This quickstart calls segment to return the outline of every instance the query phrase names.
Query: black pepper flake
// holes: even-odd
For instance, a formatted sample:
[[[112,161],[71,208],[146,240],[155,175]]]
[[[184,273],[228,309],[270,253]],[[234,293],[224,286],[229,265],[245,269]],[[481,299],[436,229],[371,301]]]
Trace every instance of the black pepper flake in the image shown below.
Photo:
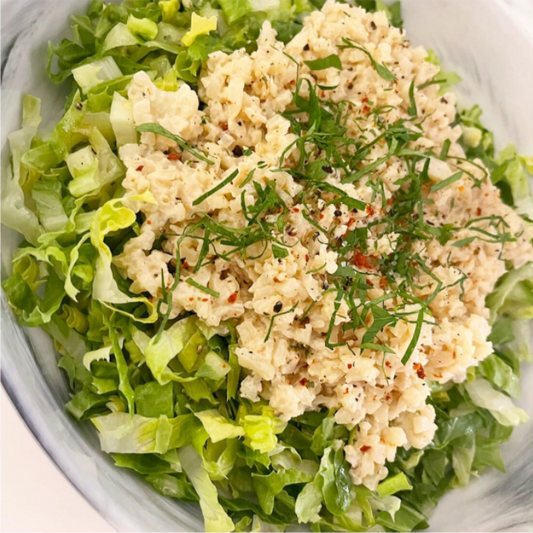
[[[374,21],[371,21],[370,25],[372,30],[376,30],[377,28],[377,27]]]
[[[235,157],[241,157],[243,156],[243,152],[242,147],[237,145],[233,150],[233,153]]]
[[[309,51],[310,49],[309,44],[306,44],[303,49],[305,51]]]
[[[327,166],[323,166],[322,169],[325,172],[329,174],[333,172],[333,168],[331,166],[325,165]]]
[[[83,108],[83,104],[81,102],[77,102],[75,106],[77,110],[81,111]]]
[[[273,310],[274,310],[275,313],[279,313],[283,309],[283,305],[282,302],[277,302],[274,306]]]
[[[342,211],[338,210],[337,209],[334,213],[335,218],[336,217],[340,217],[342,215]]]

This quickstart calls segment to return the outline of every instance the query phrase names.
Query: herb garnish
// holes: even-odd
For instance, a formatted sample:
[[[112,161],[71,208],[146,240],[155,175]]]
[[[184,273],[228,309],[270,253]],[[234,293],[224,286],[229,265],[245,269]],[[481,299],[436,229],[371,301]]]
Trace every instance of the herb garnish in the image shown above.
[[[147,132],[148,133],[152,133],[166,137],[176,142],[181,149],[189,153],[198,159],[210,165],[214,165],[214,162],[207,158],[201,153],[190,146],[184,139],[177,135],[173,134],[168,130],[162,126],[156,123],[147,123],[137,127],[137,131],[141,133]]]
[[[308,61],[304,61],[305,65],[306,65],[312,70],[316,71],[323,70],[329,68],[334,68],[338,70],[342,70],[342,64],[339,56],[335,54],[332,54],[324,58],[315,60]]]

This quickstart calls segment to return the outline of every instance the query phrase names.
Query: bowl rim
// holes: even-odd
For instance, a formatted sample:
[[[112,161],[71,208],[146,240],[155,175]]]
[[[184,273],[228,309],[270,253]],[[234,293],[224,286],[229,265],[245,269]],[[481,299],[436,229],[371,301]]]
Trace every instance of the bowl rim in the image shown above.
[[[49,432],[46,436],[44,431],[48,427],[45,419],[34,415],[31,408],[31,403],[24,394],[18,394],[11,373],[15,374],[16,370],[11,369],[10,365],[0,358],[0,381],[13,405],[31,434],[57,469],[72,486],[106,522],[117,531],[132,531],[124,512],[110,513],[110,506],[104,505],[102,500],[96,497],[96,492],[89,489],[82,473],[75,468],[68,468],[68,461],[55,444],[54,434]],[[523,22],[511,8],[507,0],[485,0],[485,6],[500,12],[500,16],[506,17],[523,39],[528,40],[533,50],[533,32],[530,32]],[[5,330],[3,321],[8,319],[29,342],[25,329],[17,323],[10,310],[3,290],[1,297],[2,316],[0,320],[1,353],[8,349],[4,340]],[[414,3],[427,0],[401,0],[406,3]],[[460,0],[443,0],[452,3]],[[72,424],[77,424],[76,420],[72,420]]]

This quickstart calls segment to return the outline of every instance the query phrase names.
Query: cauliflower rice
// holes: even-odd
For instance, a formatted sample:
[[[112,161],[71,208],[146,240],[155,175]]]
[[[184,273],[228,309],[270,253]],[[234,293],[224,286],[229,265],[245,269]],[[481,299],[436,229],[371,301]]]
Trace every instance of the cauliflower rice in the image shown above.
[[[393,461],[398,447],[424,448],[432,441],[436,430],[434,408],[426,402],[430,391],[426,380],[442,383],[464,381],[468,370],[491,354],[489,315],[484,302],[509,262],[515,269],[533,259],[533,228],[501,201],[498,189],[485,179],[482,162],[457,161],[465,155],[458,142],[462,129],[455,125],[455,94],[440,95],[435,84],[413,92],[423,133],[409,148],[440,153],[449,142],[447,161],[431,158],[427,174],[434,185],[463,170],[462,178],[432,193],[426,188],[422,194],[433,202],[424,204],[425,223],[435,227],[450,225],[462,228],[443,244],[437,239],[415,241],[416,251],[429,268],[418,276],[414,295],[423,301],[433,293],[436,278],[443,288],[432,301],[408,363],[401,362],[415,334],[418,304],[405,308],[405,318],[385,327],[374,341],[391,349],[360,348],[371,319],[350,333],[349,344],[327,347],[326,338],[332,317],[334,339],[342,335],[342,325],[351,322],[347,303],[342,299],[336,311],[336,292],[327,289],[339,265],[339,254],[317,235],[316,227],[304,216],[305,206],[297,202],[304,187],[286,171],[278,171],[282,154],[285,167],[295,167],[299,151],[284,112],[291,109],[297,79],[305,78],[331,89],[323,90],[320,98],[338,103],[348,99],[346,130],[353,139],[365,134],[367,143],[377,136],[374,108],[389,106],[381,118],[388,124],[410,119],[410,85],[422,86],[433,79],[440,68],[426,61],[427,53],[422,47],[413,47],[401,30],[391,27],[386,15],[328,1],[323,9],[306,17],[303,29],[287,46],[278,41],[270,22],[264,22],[256,52],[212,53],[201,75],[198,94],[184,83],[176,93],[159,90],[144,71],[136,74],[129,90],[136,125],[157,123],[201,150],[215,163],[211,166],[185,153],[177,154],[174,140],[144,132],[139,145],[129,144],[119,150],[128,172],[123,184],[127,197],[151,192],[156,203],[126,200],[126,205],[146,217],[138,236],[127,243],[116,263],[136,293],[150,292],[155,302],[162,298],[162,274],[167,288],[172,286],[179,251],[181,279],[173,293],[171,318],[190,311],[210,326],[223,329],[225,321],[236,320],[238,336],[237,360],[248,373],[241,386],[241,396],[255,402],[266,398],[280,419],[287,420],[324,407],[336,410],[335,421],[355,431],[345,450],[354,483],[374,489],[387,475],[386,461]],[[211,248],[200,269],[193,268],[201,254],[203,229],[186,239],[178,239],[202,213],[232,228],[244,229],[248,223],[240,200],[243,191],[246,206],[257,201],[256,183],[264,187],[270,182],[291,213],[279,238],[291,247],[286,257],[275,257],[270,244],[257,243],[249,247],[245,256],[220,257],[232,248],[221,243]],[[408,170],[399,157],[390,157],[360,181],[343,184],[337,170],[324,179],[367,206],[362,211],[317,200],[315,209],[319,225],[340,240],[350,231],[386,219]],[[368,227],[366,256],[352,252],[359,271],[375,273],[374,261],[395,252],[398,234],[379,235],[377,223]],[[469,221],[478,219],[477,228],[489,230],[490,217],[502,217],[514,239],[503,243],[475,239]],[[344,37],[360,44],[378,64],[386,64],[397,80],[392,84],[382,78],[362,49],[342,47]],[[331,68],[313,71],[303,62],[325,58],[333,54],[341,58],[342,70]],[[369,276],[368,300],[377,300],[388,292],[379,275]],[[365,162],[367,166],[388,154],[387,142],[383,139],[374,145]],[[235,179],[197,205],[192,203],[237,171]],[[217,298],[184,281],[189,279],[219,294]],[[380,179],[384,186],[378,196],[369,181]],[[398,297],[383,304],[390,309],[401,304]]]

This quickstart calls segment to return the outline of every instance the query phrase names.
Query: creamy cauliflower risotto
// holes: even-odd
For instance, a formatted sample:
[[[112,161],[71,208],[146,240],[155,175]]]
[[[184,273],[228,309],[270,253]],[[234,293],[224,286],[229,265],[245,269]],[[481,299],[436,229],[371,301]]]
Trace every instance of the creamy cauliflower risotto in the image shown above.
[[[492,134],[481,124],[479,107],[458,112],[453,87],[459,76],[443,71],[434,53],[411,43],[402,29],[399,4],[320,2],[165,2],[92,3],[87,16],[75,18],[76,40],[50,46],[49,74],[56,83],[74,77],[66,113],[48,141],[37,137],[40,101],[25,96],[23,129],[12,135],[13,173],[3,192],[3,221],[26,238],[14,256],[13,274],[2,284],[22,324],[43,327],[54,339],[73,393],[67,409],[78,420],[92,419],[103,447],[121,467],[133,469],[163,495],[201,503],[206,531],[278,531],[293,522],[311,523],[314,531],[407,530],[423,528],[439,497],[487,467],[503,468],[499,447],[528,416],[511,402],[519,393],[519,361],[528,358],[527,319],[533,317],[533,231],[527,175],[533,163],[510,146],[495,155]]]

